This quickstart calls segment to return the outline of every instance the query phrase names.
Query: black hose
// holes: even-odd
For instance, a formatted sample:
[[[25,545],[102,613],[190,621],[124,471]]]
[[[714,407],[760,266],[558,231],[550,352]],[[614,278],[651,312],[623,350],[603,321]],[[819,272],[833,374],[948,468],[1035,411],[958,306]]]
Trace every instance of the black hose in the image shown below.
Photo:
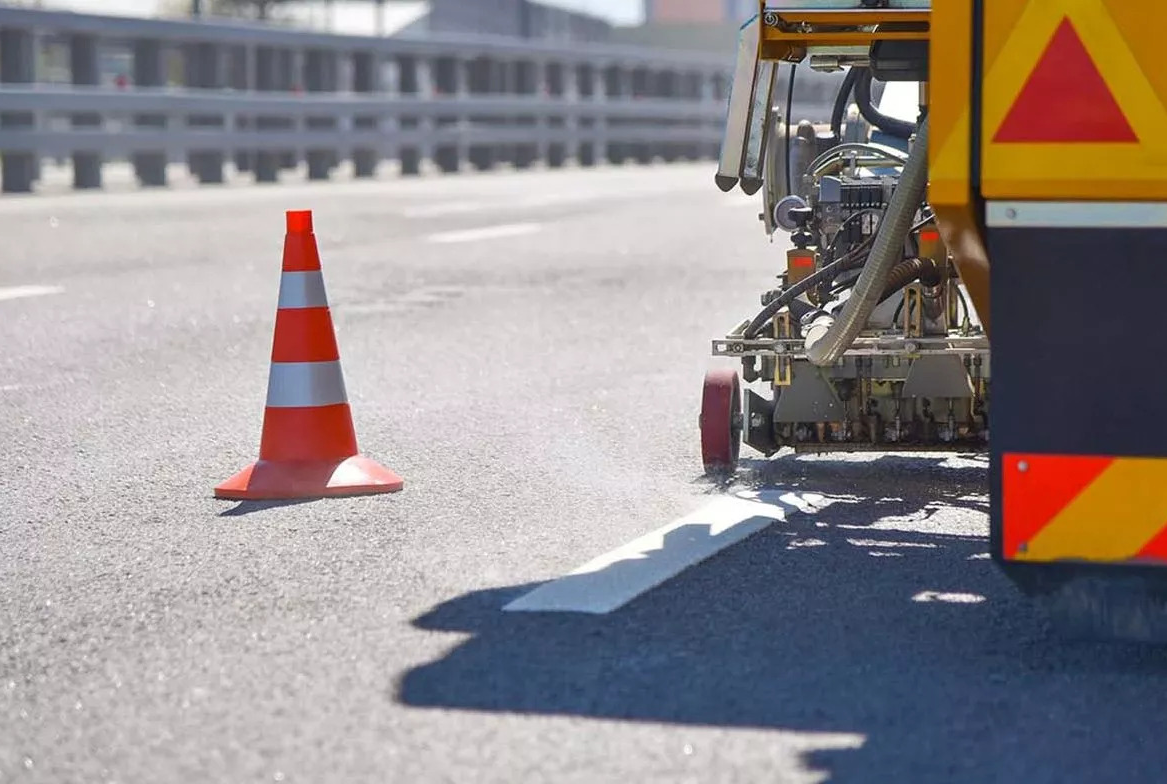
[[[789,303],[790,310],[794,320],[800,322],[807,315],[816,310],[815,305],[796,299]]]
[[[754,339],[770,319],[782,308],[813,287],[833,280],[839,273],[862,266],[866,261],[865,251],[874,241],[876,235],[873,235],[839,259],[830,263],[782,292],[761,311],[750,323],[743,334],[746,339]],[[911,227],[909,234],[914,234],[935,219],[930,216]]]
[[[929,258],[909,258],[897,265],[889,275],[887,284],[878,304],[881,304],[905,287],[918,280],[927,285],[938,285],[941,281],[939,269],[935,261]]]
[[[746,339],[754,339],[770,319],[783,307],[790,304],[799,296],[816,286],[831,279],[840,272],[845,271],[849,265],[861,265],[865,257],[860,251],[864,248],[860,246],[850,253],[818,270],[782,292],[761,311],[751,322],[743,334]]]
[[[861,114],[870,124],[886,133],[895,137],[907,140],[918,130],[918,125],[885,115],[878,111],[872,103],[871,87],[873,75],[869,68],[862,68],[854,86],[854,92],[857,105]]]
[[[787,196],[792,194],[790,167],[791,157],[791,117],[795,77],[798,63],[791,63],[788,80],[788,86],[785,117],[785,153],[786,165],[784,166],[786,191]]]
[[[838,92],[832,113],[831,126],[835,139],[842,139],[842,124],[848,102],[853,92],[855,83],[859,75],[859,70],[851,66],[845,77]]]

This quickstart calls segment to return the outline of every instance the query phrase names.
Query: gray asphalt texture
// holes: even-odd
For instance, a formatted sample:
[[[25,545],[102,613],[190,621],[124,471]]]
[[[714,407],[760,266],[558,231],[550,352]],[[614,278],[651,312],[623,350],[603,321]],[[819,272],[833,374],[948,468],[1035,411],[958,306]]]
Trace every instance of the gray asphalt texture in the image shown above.
[[[907,456],[748,460],[730,489],[702,478],[696,418],[710,341],[753,313],[784,257],[762,234],[755,204],[715,190],[709,163],[302,185],[0,199],[0,286],[60,285],[61,294],[0,303],[0,782],[532,782],[1161,782],[1167,762],[1167,654],[1152,647],[1066,642],[987,560],[987,474],[983,459]],[[286,210],[312,208],[362,452],[403,474],[407,488],[398,495],[281,505],[214,501],[211,488],[257,457]],[[817,491],[832,501],[823,511],[770,527],[605,617],[506,613],[499,608],[536,585],[734,491],[749,489]],[[539,232],[467,243],[431,243],[435,233],[517,223],[537,223]]]

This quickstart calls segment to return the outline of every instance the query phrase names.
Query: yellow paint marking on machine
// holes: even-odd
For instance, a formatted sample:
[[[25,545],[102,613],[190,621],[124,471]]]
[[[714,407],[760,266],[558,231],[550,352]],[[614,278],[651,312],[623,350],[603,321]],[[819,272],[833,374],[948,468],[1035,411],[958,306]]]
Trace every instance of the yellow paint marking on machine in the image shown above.
[[[881,41],[928,41],[929,12],[927,8],[852,8],[822,9],[801,7],[763,2],[761,6],[762,31],[761,42],[761,54],[764,59],[780,61],[800,61],[807,55],[808,49],[827,49],[841,47],[867,49],[871,44]]]

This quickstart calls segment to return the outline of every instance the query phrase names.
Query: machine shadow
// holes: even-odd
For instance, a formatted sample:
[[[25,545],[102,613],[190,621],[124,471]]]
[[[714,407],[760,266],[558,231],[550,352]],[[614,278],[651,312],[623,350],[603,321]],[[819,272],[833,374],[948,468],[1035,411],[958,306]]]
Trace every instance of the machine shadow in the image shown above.
[[[851,735],[864,738],[856,749],[823,744],[806,762],[835,781],[1097,781],[1101,763],[1114,780],[1135,780],[1113,769],[1150,773],[1167,765],[1167,750],[1153,739],[1166,725],[1156,696],[1167,683],[1167,653],[1142,646],[1071,644],[1049,632],[1039,611],[1004,579],[986,556],[987,538],[965,534],[968,514],[987,513],[987,476],[983,465],[952,466],[945,458],[886,457],[866,463],[780,460],[746,469],[747,497],[767,504],[822,495],[818,508],[784,504],[785,518],[608,615],[502,612],[503,607],[535,586],[524,585],[474,593],[448,601],[414,621],[420,628],[473,634],[443,659],[411,669],[398,682],[396,698],[410,706]],[[695,536],[716,534],[703,526],[687,526],[649,558],[670,558],[670,549]],[[1092,743],[1090,727],[1108,726],[1106,745]]]

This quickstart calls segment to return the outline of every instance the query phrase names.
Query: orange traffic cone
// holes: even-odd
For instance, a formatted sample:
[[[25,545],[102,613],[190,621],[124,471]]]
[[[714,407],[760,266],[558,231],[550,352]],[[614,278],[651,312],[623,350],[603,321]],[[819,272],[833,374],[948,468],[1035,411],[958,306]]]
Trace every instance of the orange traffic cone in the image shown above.
[[[392,471],[359,454],[317,248],[310,211],[289,211],[267,396],[258,461],[215,488],[215,498],[238,500],[286,500],[395,492],[403,489],[404,480]]]

